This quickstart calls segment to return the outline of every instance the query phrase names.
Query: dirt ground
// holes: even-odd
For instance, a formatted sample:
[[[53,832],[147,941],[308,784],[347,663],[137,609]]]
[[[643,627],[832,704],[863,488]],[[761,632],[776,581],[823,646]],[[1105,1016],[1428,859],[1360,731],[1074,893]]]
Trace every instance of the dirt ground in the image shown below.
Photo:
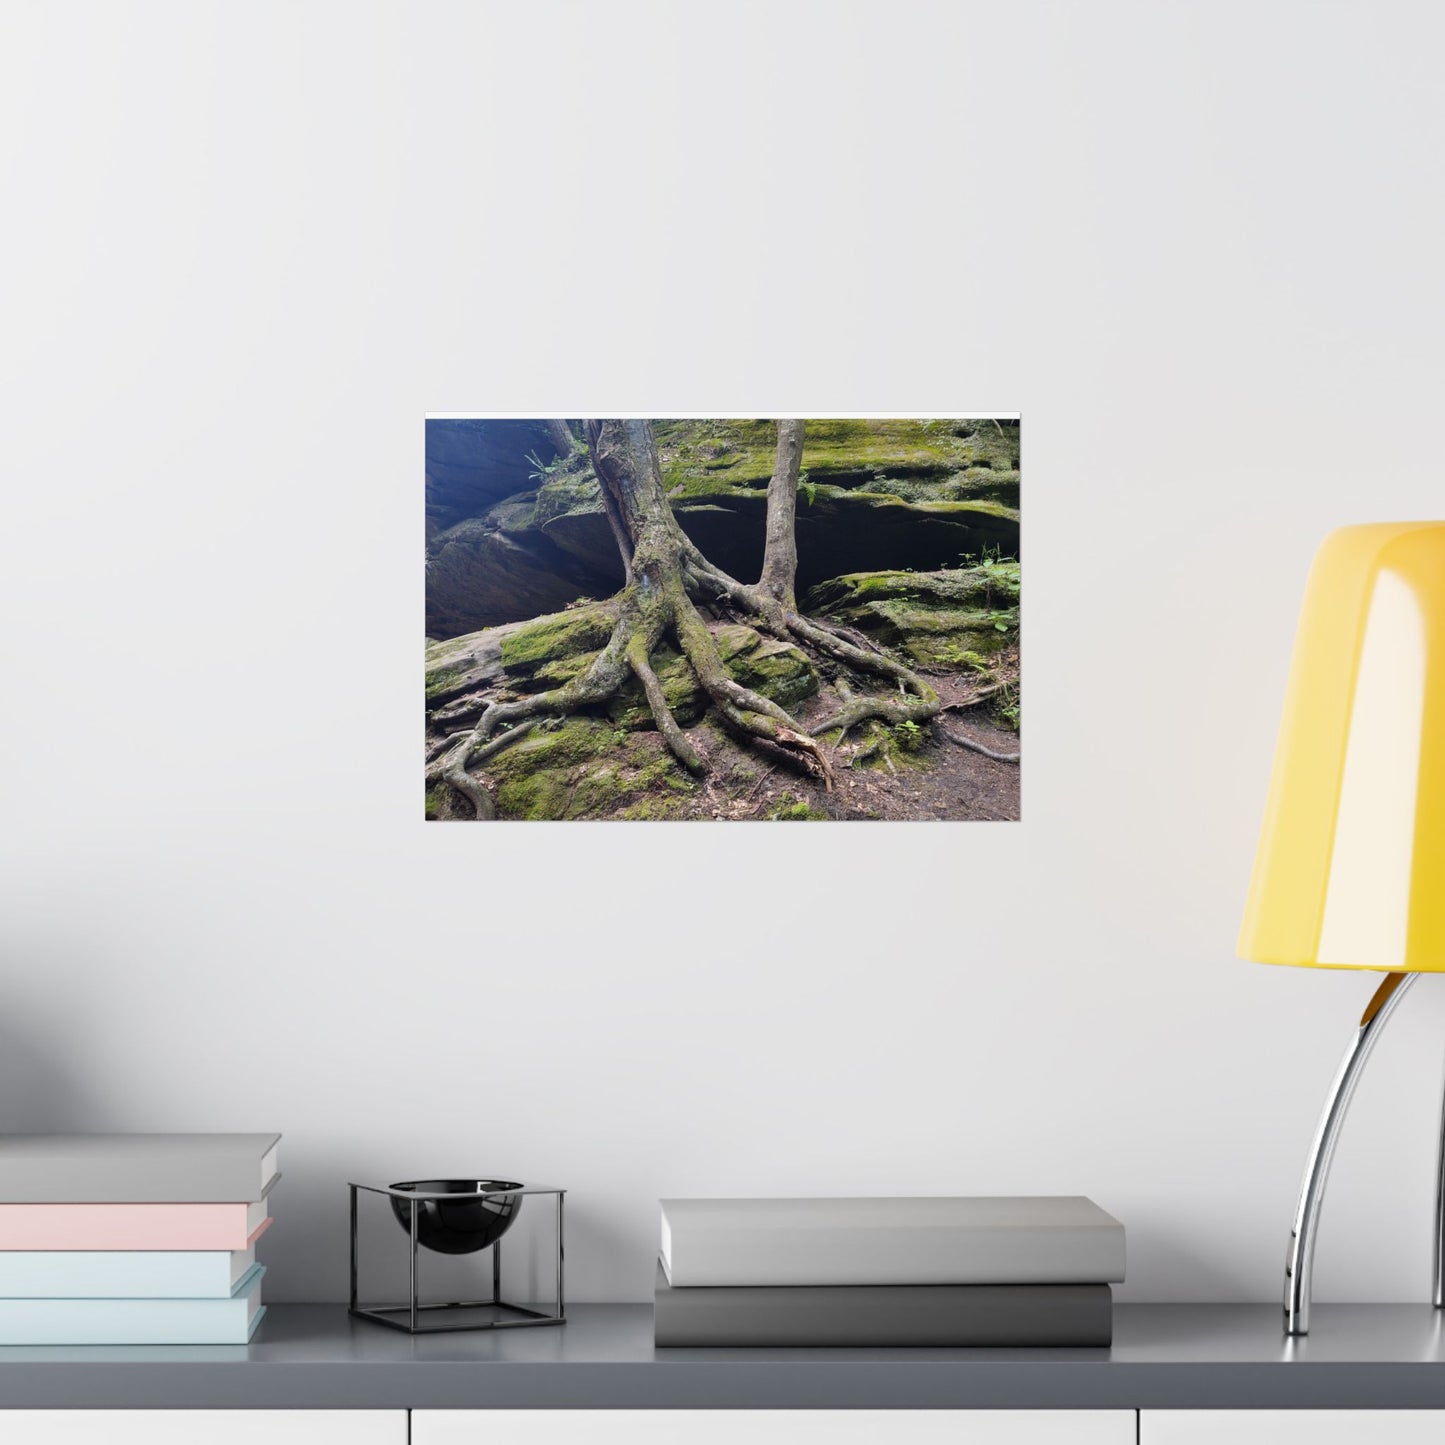
[[[1020,763],[996,760],[952,742],[943,732],[970,739],[999,754],[1021,755],[1020,735],[990,720],[987,705],[966,706],[978,691],[974,678],[930,677],[946,708],[917,752],[898,754],[895,766],[847,766],[858,744],[846,744],[835,756],[834,789],[829,793],[820,781],[785,762],[770,765],[750,749],[714,749],[708,754],[712,770],[678,816],[726,821],[766,821],[799,802],[835,821],[963,820],[1002,821],[1020,818]],[[803,726],[830,710],[836,702],[824,694],[797,712]]]

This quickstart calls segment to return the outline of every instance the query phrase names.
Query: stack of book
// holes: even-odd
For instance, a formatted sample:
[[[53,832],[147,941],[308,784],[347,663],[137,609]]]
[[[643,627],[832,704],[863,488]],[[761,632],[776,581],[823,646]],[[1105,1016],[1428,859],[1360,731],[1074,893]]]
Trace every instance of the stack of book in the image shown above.
[[[271,1222],[267,1197],[277,1178],[277,1134],[0,1136],[0,1345],[129,1344],[246,1344],[261,1319],[260,1285],[264,1269],[255,1260],[256,1240]]]
[[[655,1344],[668,1347],[889,1346],[909,1347],[1006,1346],[1106,1347],[1112,1340],[1112,1284],[1124,1278],[1124,1227],[1087,1198],[1075,1197],[805,1199],[678,1199],[662,1201],[662,1240],[655,1296]]]

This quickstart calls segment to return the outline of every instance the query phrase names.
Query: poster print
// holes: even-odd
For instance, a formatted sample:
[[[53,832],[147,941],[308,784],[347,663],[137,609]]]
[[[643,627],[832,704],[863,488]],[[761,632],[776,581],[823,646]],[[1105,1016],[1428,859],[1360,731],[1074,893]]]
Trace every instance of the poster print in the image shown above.
[[[1016,417],[628,418],[429,417],[426,424],[426,819],[438,821],[957,821],[1017,819],[1020,782],[1020,422]]]

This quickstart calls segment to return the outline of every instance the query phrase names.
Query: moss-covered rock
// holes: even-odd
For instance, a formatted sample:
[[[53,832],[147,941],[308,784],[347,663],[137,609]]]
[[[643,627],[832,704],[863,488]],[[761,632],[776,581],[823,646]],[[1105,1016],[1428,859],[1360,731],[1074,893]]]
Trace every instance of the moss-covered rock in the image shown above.
[[[601,718],[576,717],[543,726],[491,758],[486,770],[497,782],[496,801],[499,818],[518,820],[556,820],[640,816],[667,817],[679,810],[696,785],[675,762],[655,734],[630,734]]]
[[[936,421],[851,419],[807,422],[798,504],[799,587],[805,588],[837,575],[887,565],[925,570],[990,551],[1018,554],[1017,424]],[[673,420],[655,424],[665,489],[683,531],[717,564],[740,578],[755,578],[761,565],[767,488],[775,457],[776,425],[772,420]],[[582,566],[596,570],[615,565],[615,548],[594,479],[581,461],[549,473],[538,492],[534,520],[543,535]],[[1014,469],[998,473],[992,463],[1012,459]]]
[[[519,627],[510,629],[500,642],[501,661],[508,672],[525,676],[538,671],[547,665],[576,659],[578,655],[599,649],[607,642],[614,624],[615,613],[607,604],[595,604],[533,619]]]
[[[813,483],[878,490],[870,485],[882,477],[929,479],[938,484],[968,469],[1018,467],[1018,423],[939,419],[808,419],[805,432],[803,469]],[[664,477],[672,495],[687,498],[717,495],[721,486],[765,491],[775,459],[776,427],[774,420],[736,420],[682,419],[655,423]]]
[[[480,710],[480,699],[503,692],[523,693],[558,686],[581,670],[609,636],[615,614],[609,603],[595,603],[566,611],[481,630],[455,638],[429,643],[426,649],[426,700],[433,718],[462,722],[469,707],[473,715]]]
[[[989,656],[1018,638],[1020,578],[1019,563],[992,561],[977,566],[918,573],[895,571],[858,573],[835,578],[813,589],[804,599],[804,608],[852,626],[888,646],[922,669],[986,668]]]
[[[1018,554],[1018,424],[983,421],[844,419],[807,422],[798,503],[799,586],[804,589],[841,574],[889,567],[931,570],[991,551]],[[501,470],[508,477],[528,475],[528,488],[501,497],[479,485],[448,493],[451,507],[435,515],[452,521],[428,545],[428,634],[442,638],[560,608],[580,597],[607,597],[622,584],[622,568],[588,459],[580,449],[560,462],[545,448]],[[756,577],[761,563],[766,490],[775,457],[776,427],[772,420],[691,420],[658,421],[656,428],[666,493],[685,532],[719,565],[746,581]],[[455,519],[457,500],[473,494],[479,502],[476,515]],[[506,434],[477,432],[493,449]],[[535,432],[521,429],[513,440],[535,442]]]

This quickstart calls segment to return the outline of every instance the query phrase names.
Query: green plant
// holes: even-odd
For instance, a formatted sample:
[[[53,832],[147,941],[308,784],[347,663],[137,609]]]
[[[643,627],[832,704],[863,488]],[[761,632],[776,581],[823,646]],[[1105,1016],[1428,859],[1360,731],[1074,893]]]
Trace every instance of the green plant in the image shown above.
[[[545,463],[533,452],[525,453],[525,459],[531,466],[528,479],[540,485],[550,474],[549,464]]]
[[[1012,685],[1005,683],[1002,694],[994,703],[992,711],[998,720],[1015,732],[1020,731],[1021,717],[1021,708],[1019,695]]]
[[[798,484],[798,490],[804,495],[806,504],[810,509],[815,501],[817,488],[815,483],[810,480],[807,472],[803,471],[799,473]]]
[[[1020,595],[1020,565],[1017,559],[1004,558],[999,547],[995,545],[985,547],[975,560],[964,553],[961,560],[971,564],[984,581],[986,602],[991,607],[998,603],[1017,603]],[[1007,625],[1000,627],[995,617],[995,627],[1001,631],[1009,630]]]
[[[921,749],[925,740],[924,729],[913,719],[906,719],[895,724],[893,729],[895,737],[900,747],[907,751],[913,752]]]
[[[530,464],[529,479],[535,484],[540,485],[557,473],[566,469],[578,453],[575,450],[572,454],[556,457],[550,462],[543,462],[535,452],[526,453],[524,459]]]

